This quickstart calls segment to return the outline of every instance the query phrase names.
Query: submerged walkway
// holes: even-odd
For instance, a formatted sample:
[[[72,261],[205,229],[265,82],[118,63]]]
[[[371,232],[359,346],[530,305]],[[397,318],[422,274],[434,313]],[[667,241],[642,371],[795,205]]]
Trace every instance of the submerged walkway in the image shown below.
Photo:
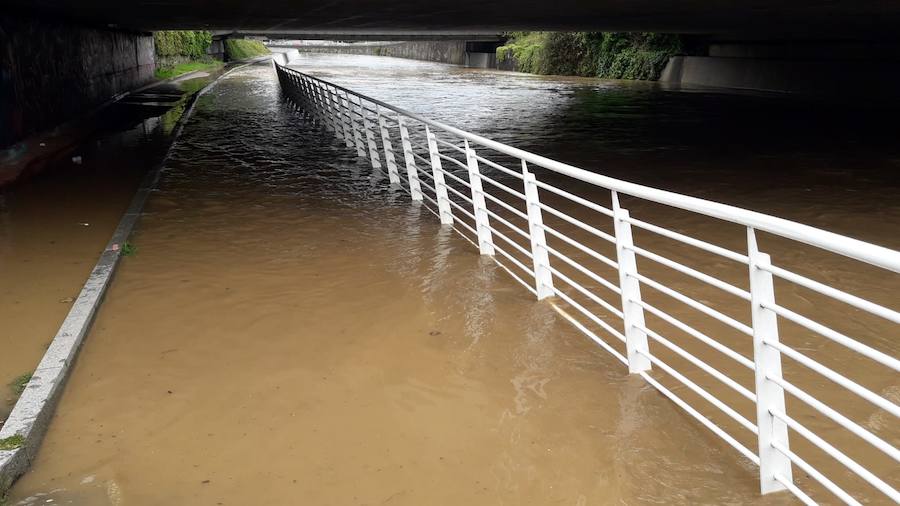
[[[10,503],[113,504],[490,504],[789,503],[788,497],[759,497],[755,471],[640,379],[630,377],[616,362],[503,273],[401,192],[393,193],[377,173],[328,135],[311,128],[282,98],[270,64],[237,71],[200,99],[135,235],[136,255],[125,258],[78,361],[49,432],[31,471],[14,486]]]
[[[159,165],[172,139],[172,131],[192,93],[209,82],[214,76],[193,74],[134,93],[94,114],[47,134],[29,139],[27,147],[0,152],[0,317],[0,427],[4,423],[15,402],[14,390],[6,387],[16,379],[27,377],[39,362],[120,220],[145,173]],[[3,185],[15,177],[23,178],[12,184]]]

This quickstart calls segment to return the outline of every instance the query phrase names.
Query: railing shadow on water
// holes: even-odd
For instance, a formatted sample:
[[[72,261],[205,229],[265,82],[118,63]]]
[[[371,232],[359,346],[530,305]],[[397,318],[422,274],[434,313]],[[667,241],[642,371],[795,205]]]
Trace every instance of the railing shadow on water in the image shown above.
[[[900,503],[896,482],[900,450],[890,442],[900,440],[896,345],[889,336],[898,332],[900,313],[882,304],[868,300],[816,279],[816,262],[850,262],[849,272],[865,272],[866,282],[880,283],[890,296],[900,277],[900,252],[773,216],[607,177],[531,153],[440,123],[274,62],[283,93],[301,110],[379,171],[387,170],[389,184],[404,191],[493,260],[539,300],[545,299],[560,315],[759,468],[760,492],[788,491],[808,505],[833,495],[847,504],[886,498]],[[687,216],[701,233],[706,226],[725,230],[721,244],[710,243],[691,233],[638,218],[652,207]],[[783,264],[775,263],[762,245],[792,252]],[[870,335],[853,338],[848,333],[887,328],[888,336]],[[846,324],[850,313],[878,323]],[[804,314],[787,306],[797,300],[805,301]]]

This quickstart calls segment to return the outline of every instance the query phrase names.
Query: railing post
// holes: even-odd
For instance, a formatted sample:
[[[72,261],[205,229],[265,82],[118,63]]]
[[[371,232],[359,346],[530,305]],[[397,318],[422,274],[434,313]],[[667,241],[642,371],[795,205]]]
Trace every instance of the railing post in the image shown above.
[[[358,156],[365,158],[366,154],[362,140],[362,136],[359,129],[357,127],[357,122],[354,118],[354,104],[350,98],[350,94],[345,91],[345,95],[348,105],[348,110],[350,123],[353,133],[353,137]],[[362,116],[358,124],[362,125]]]
[[[380,158],[375,140],[372,123],[369,118],[368,112],[362,104],[362,100],[360,97],[360,111],[363,116],[363,121],[369,153],[369,157],[373,169],[380,169],[381,165]]]
[[[332,127],[332,130],[337,138],[343,139],[342,125],[339,121],[339,117],[336,112],[336,108],[328,89],[326,85],[320,82],[317,82],[318,89],[326,110],[326,114]]]
[[[319,117],[315,101],[315,98],[312,93],[307,79],[301,76],[299,80],[301,87],[302,94],[304,99],[305,107],[309,116],[316,122],[319,118]]]
[[[289,73],[285,73],[284,78],[288,85],[286,89],[288,93],[289,98],[294,102],[298,109],[301,108],[301,101],[298,96],[298,87],[293,74]]]
[[[300,76],[290,75],[291,84],[294,85],[290,87],[293,91],[292,95],[297,105],[303,112],[304,116],[309,116],[309,103],[303,90],[303,85]]]
[[[432,168],[433,177],[435,185],[436,197],[441,224],[453,224],[453,218],[447,189],[443,172],[437,144],[435,137],[426,124],[426,135],[429,151]]]
[[[335,88],[334,94],[337,98],[339,106],[339,110],[341,117],[341,121],[343,126],[345,143],[348,148],[354,147],[353,134],[351,133],[352,125],[352,114],[350,111],[349,104],[345,105],[344,100]]]
[[[335,129],[335,136],[340,140],[345,140],[342,116],[341,116],[339,104],[334,99],[334,97],[328,85],[327,84],[322,87],[323,92],[326,97],[326,101],[329,107],[330,112]]]
[[[313,119],[321,125],[324,125],[321,108],[320,108],[317,97],[314,92],[308,78],[303,79],[304,92],[307,98],[307,101],[309,105]]]
[[[645,321],[643,307],[639,304],[641,300],[640,283],[636,276],[637,272],[636,254],[633,250],[633,241],[631,225],[627,220],[630,216],[628,211],[620,207],[617,191],[612,191],[613,218],[622,305],[624,330],[629,371],[631,374],[643,372],[651,369],[651,364],[648,357],[649,349],[647,334],[639,327],[645,327]]]
[[[469,147],[468,140],[464,140],[466,155],[471,195],[473,202],[473,214],[474,214],[480,254],[485,255],[495,255],[486,203],[475,150]]]
[[[554,295],[553,279],[550,267],[549,255],[546,245],[546,239],[542,219],[542,211],[540,205],[538,189],[535,175],[528,171],[526,162],[522,159],[522,172],[524,183],[524,193],[526,200],[526,206],[535,280],[537,299],[540,300]]]
[[[420,201],[424,199],[418,177],[417,170],[408,131],[402,116],[398,115],[398,122],[401,135],[401,140],[411,197],[413,201]]]
[[[319,109],[321,119],[327,130],[334,132],[335,131],[335,127],[332,122],[328,105],[317,81],[310,81],[310,87],[314,96],[316,97],[316,101]]]
[[[376,112],[378,119],[383,148],[385,155],[385,160],[388,170],[389,180],[391,184],[400,184],[400,178],[393,150],[389,132],[386,125],[384,116],[381,113],[380,108],[376,103]]]
[[[775,303],[773,275],[763,268],[770,264],[770,255],[759,252],[754,229],[748,226],[747,232],[751,302],[751,311],[755,373],[756,407],[758,434],[758,454],[760,461],[760,489],[762,494],[783,490],[785,486],[774,478],[778,475],[785,480],[792,480],[791,460],[776,449],[772,443],[776,442],[785,448],[789,448],[787,425],[772,415],[772,411],[786,413],[783,388],[771,379],[782,379],[781,353],[776,349],[766,345],[764,341],[779,342],[777,315],[772,310],[764,307]]]

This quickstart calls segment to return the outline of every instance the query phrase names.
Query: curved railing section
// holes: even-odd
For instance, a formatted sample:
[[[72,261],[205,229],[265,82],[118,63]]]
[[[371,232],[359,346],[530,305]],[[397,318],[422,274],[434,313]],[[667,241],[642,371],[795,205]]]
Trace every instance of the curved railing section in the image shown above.
[[[603,176],[460,130],[275,63],[282,89],[293,103],[382,173],[386,170],[390,184],[403,189],[500,265],[538,299],[546,299],[564,318],[758,467],[761,493],[788,490],[808,505],[830,493],[848,504],[885,499],[900,502],[897,479],[900,399],[900,361],[895,356],[900,312],[772,262],[760,245],[761,231],[772,239],[810,245],[810,259],[830,251],[863,268],[880,270],[875,277],[889,294],[899,286],[900,252],[781,218]],[[639,208],[656,203],[718,220],[718,226],[738,227],[747,239],[739,252],[632,216],[625,204]],[[776,300],[776,290],[806,290],[828,307],[828,323],[808,317]],[[854,338],[835,328],[842,313],[879,319],[892,335]],[[637,245],[636,235],[664,240],[684,250],[677,260]],[[888,384],[867,385],[835,370],[849,364],[854,372],[879,367]],[[825,340],[819,348],[787,345],[778,332],[780,326]],[[837,401],[835,389],[843,389],[854,402],[867,403],[865,419],[841,411],[847,403]],[[671,286],[654,279],[661,268],[683,277]],[[576,207],[597,217],[585,221],[564,210]],[[817,381],[794,380],[789,372],[800,370]],[[716,307],[718,298],[734,300],[730,310]]]

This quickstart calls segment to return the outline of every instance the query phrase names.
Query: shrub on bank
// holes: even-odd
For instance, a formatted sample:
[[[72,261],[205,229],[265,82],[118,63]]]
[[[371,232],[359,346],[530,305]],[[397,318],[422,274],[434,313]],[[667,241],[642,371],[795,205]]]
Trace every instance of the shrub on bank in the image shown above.
[[[506,44],[497,49],[497,59],[501,68],[539,74],[574,75],[609,78],[653,80],[658,79],[669,58],[684,49],[679,35],[648,33],[553,32],[511,32]]]
[[[510,37],[506,44],[496,49],[497,60],[500,65],[509,64],[513,66],[516,71],[541,74],[544,60],[543,51],[547,32],[510,32]]]
[[[671,34],[643,33],[605,33],[600,44],[597,73],[597,77],[624,79],[654,80],[658,79],[670,57],[683,52],[683,44],[679,36]]]
[[[270,50],[261,42],[257,40],[245,39],[225,39],[225,49],[226,57],[229,61],[246,59],[271,53]]]

